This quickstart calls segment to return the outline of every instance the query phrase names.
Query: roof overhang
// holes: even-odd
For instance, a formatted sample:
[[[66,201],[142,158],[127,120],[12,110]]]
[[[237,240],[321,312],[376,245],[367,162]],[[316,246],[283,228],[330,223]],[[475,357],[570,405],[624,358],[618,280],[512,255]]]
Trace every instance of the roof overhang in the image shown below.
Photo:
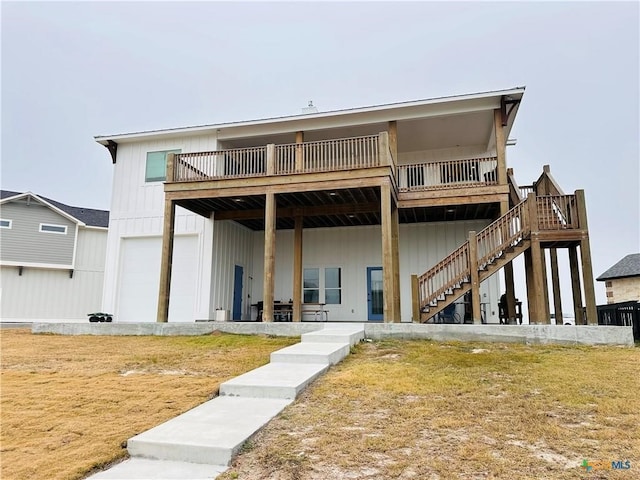
[[[525,91],[525,86],[510,89],[463,95],[442,97],[422,100],[324,112],[237,122],[177,128],[100,136],[94,137],[97,142],[108,147],[115,144],[136,142],[160,138],[167,139],[188,136],[213,135],[220,140],[261,136],[275,136],[297,131],[309,131],[355,127],[363,125],[380,124],[390,121],[409,121],[482,112],[503,108],[505,101],[508,102],[508,116],[504,125],[507,139],[516,115],[519,103]]]

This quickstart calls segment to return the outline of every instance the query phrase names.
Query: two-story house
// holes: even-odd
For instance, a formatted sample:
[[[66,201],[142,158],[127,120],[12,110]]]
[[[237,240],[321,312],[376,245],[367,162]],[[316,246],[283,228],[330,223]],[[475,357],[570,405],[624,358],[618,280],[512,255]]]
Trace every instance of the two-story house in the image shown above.
[[[504,268],[510,312],[514,310],[512,258],[523,252],[530,268],[529,308],[532,321],[549,322],[544,248],[581,247],[584,268],[590,268],[586,219],[579,223],[580,194],[565,196],[556,191],[542,202],[534,194],[551,178],[548,171],[529,189],[519,189],[507,168],[506,146],[525,88],[250,121],[95,137],[108,148],[115,168],[102,309],[115,312],[115,321],[190,321],[215,318],[217,310],[227,311],[236,320],[275,320],[285,304],[294,322],[319,317],[310,314],[315,307],[329,312],[322,318],[334,321],[435,321],[446,306],[456,301],[454,320],[497,323],[500,289],[497,271]],[[590,306],[593,286],[585,272],[585,298]]]
[[[23,193],[2,190],[0,194],[0,315],[3,321],[88,321],[87,314],[101,309],[105,257],[109,211],[75,207],[29,192]]]

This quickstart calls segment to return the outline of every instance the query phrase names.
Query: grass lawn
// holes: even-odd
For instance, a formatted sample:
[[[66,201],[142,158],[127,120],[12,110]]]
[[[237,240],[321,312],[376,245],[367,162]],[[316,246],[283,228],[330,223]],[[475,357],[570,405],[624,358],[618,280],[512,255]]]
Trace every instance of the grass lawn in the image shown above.
[[[325,375],[253,439],[222,478],[255,480],[402,479],[640,479],[640,348],[532,346],[507,344],[439,343],[424,341],[386,341],[365,343],[353,349],[355,353]],[[629,471],[598,470],[596,461],[605,462],[630,460]],[[596,467],[588,473],[580,465],[585,458]]]
[[[215,396],[221,382],[267,363],[271,352],[300,340],[293,338],[272,338],[221,334],[193,337],[122,337],[32,335],[28,330],[0,330],[1,362],[0,389],[1,426],[0,439],[0,478],[8,480],[33,479],[80,479],[94,468],[126,456],[124,441]]]

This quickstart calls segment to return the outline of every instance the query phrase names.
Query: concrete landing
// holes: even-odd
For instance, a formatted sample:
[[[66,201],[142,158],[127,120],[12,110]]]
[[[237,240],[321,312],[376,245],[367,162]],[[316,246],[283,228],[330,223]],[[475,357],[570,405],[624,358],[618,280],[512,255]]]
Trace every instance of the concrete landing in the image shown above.
[[[221,384],[220,391],[220,396],[238,396],[256,398],[289,399],[293,400],[313,381],[328,369],[328,363],[318,364],[271,363]]]
[[[186,479],[193,480],[211,480],[228,469],[227,465],[208,465],[171,461],[155,460],[140,458],[131,458],[123,462],[114,466],[108,470],[99,473],[89,477],[92,480],[128,480],[132,479],[141,480],[182,480]]]
[[[167,422],[134,437],[128,441],[128,450],[131,456],[138,457],[217,465],[228,465],[232,458],[238,451],[244,442],[287,406],[292,400],[235,397],[221,396],[205,403]]]
[[[342,325],[331,324],[322,330],[302,334],[301,338],[303,343],[347,343],[351,346],[355,345],[364,339],[364,330],[363,326],[350,324]]]

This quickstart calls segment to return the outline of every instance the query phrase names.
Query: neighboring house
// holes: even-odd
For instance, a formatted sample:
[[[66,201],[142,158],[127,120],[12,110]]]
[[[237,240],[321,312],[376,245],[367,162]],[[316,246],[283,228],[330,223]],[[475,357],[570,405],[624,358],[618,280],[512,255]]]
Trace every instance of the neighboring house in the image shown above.
[[[587,307],[595,312],[585,211],[583,194],[563,195],[546,169],[536,184],[520,190],[506,164],[506,146],[525,88],[515,89],[319,113],[309,109],[302,115],[260,120],[95,137],[109,150],[115,168],[102,309],[115,313],[115,321],[187,321],[218,318],[217,311],[229,311],[233,319],[254,320],[262,309],[265,322],[277,319],[280,305],[286,304],[294,321],[318,318],[311,310],[324,307],[331,321],[426,321],[455,301],[451,320],[498,323],[499,279],[495,272],[505,269],[510,318],[515,318],[512,259],[523,252],[528,263],[529,311],[532,321],[549,322],[544,249],[581,247]],[[548,196],[524,200],[523,192]]]
[[[611,304],[632,301],[640,301],[640,253],[635,253],[626,256],[598,277],[597,280],[605,282],[607,303]]]
[[[105,211],[69,206],[30,192],[22,193],[2,190],[0,197],[0,317],[5,321],[88,321],[87,313],[98,311],[101,305],[109,212]]]

